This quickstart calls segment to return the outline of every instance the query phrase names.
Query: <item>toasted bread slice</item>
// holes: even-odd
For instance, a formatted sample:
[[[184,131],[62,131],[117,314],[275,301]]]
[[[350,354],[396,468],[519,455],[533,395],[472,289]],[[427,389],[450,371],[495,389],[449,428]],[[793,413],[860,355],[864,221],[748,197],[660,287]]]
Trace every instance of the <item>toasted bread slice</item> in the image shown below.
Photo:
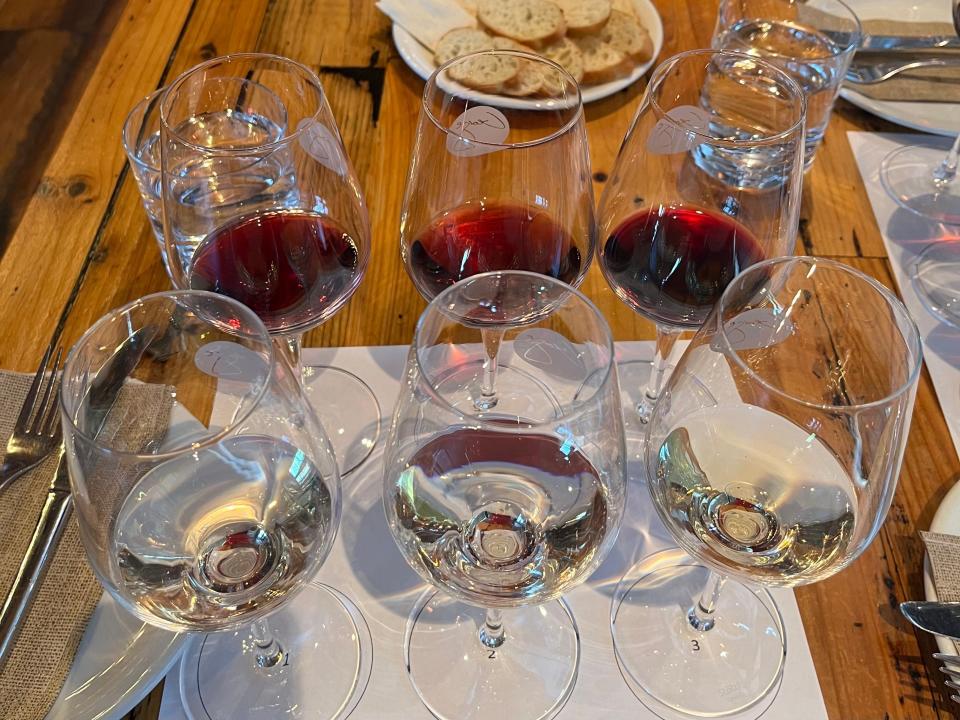
[[[492,93],[501,93],[505,86],[514,82],[519,72],[519,63],[517,59],[509,56],[487,55],[482,55],[478,57],[469,58],[450,67],[449,74],[452,79],[464,85],[483,92]]]
[[[611,0],[554,0],[562,10],[567,28],[567,34],[572,37],[593,34],[602,30],[606,24],[611,13]]]
[[[479,0],[477,4],[477,16],[480,23],[493,34],[500,35],[539,49],[545,45],[564,36],[566,29],[562,12],[558,6],[549,0]]]
[[[625,54],[638,64],[645,63],[651,59],[653,51],[653,43],[645,28],[634,17],[619,11],[613,10],[607,23],[601,31],[599,35],[602,40],[614,48]]]
[[[582,81],[584,73],[584,61],[582,53],[576,44],[568,38],[563,38],[558,41],[544,47],[541,52],[544,56],[558,64],[570,73],[578,83]]]
[[[584,66],[582,84],[599,84],[609,82],[628,75],[631,71],[634,65],[633,61],[624,53],[614,48],[596,36],[587,36],[573,40],[582,53]]]
[[[435,63],[439,66],[455,58],[474,52],[493,49],[493,38],[483,31],[475,28],[467,27],[451,30],[442,36],[438,43],[434,57]]]
[[[520,97],[533,95],[539,93],[543,85],[544,77],[537,63],[517,57],[519,68],[515,78],[503,86],[503,94]],[[495,49],[504,49],[532,53],[536,53],[531,48],[515,41],[501,37],[494,37],[493,42]]]

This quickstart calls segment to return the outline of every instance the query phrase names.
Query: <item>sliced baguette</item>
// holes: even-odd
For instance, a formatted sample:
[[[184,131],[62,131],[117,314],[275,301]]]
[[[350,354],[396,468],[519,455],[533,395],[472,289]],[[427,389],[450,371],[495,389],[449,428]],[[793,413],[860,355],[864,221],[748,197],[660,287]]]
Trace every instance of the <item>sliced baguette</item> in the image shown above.
[[[482,55],[458,62],[449,68],[449,76],[454,80],[464,85],[483,92],[498,94],[503,91],[504,87],[514,82],[519,72],[519,63],[517,59],[509,56],[487,55]]]
[[[632,17],[636,17],[636,12],[634,0],[611,0],[612,9],[628,14]]]
[[[554,0],[562,10],[567,28],[567,34],[572,37],[593,34],[602,30],[606,24],[611,13],[611,0]]]
[[[634,65],[633,61],[624,53],[614,48],[596,36],[577,38],[573,41],[582,52],[584,67],[582,84],[600,84],[612,81],[625,76],[630,73]]]
[[[607,23],[601,31],[599,35],[601,39],[614,48],[625,54],[638,64],[645,63],[651,59],[653,51],[653,43],[645,28],[632,16],[619,11],[613,10]]]
[[[583,80],[584,72],[584,58],[578,46],[568,38],[563,38],[558,41],[544,47],[541,52],[544,56],[560,65],[579,83]]]
[[[437,45],[434,60],[438,67],[453,59],[470,53],[494,48],[493,39],[485,32],[475,28],[465,27],[451,30],[442,36]]]
[[[539,49],[545,45],[564,36],[566,29],[563,14],[559,7],[549,0],[477,0],[477,17],[482,26],[494,34],[503,36]]]
[[[503,86],[503,94],[511,96],[522,97],[536,94],[540,92],[544,82],[544,76],[537,63],[517,57],[519,68],[515,78]],[[493,42],[495,49],[502,49],[513,50],[530,53],[536,52],[527,46],[504,37],[494,37]]]

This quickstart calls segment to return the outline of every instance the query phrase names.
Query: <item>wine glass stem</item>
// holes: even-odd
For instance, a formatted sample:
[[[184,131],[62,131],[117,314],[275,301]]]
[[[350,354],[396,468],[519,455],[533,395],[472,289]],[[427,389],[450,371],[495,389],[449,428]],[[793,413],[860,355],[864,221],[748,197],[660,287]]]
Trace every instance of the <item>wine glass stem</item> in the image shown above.
[[[255,661],[258,667],[263,668],[273,667],[281,663],[286,656],[283,649],[273,634],[267,619],[261,618],[253,623],[251,627],[251,636],[255,653]]]
[[[683,331],[676,328],[668,327],[657,324],[656,329],[656,349],[653,364],[647,386],[638,404],[637,409],[641,423],[647,423],[650,419],[652,412],[661,392],[670,368],[669,361],[676,343]]]
[[[296,334],[294,335],[282,335],[273,337],[274,346],[279,353],[288,360],[289,364],[296,372],[296,376],[302,379],[303,375],[302,356],[302,334]]]
[[[480,393],[474,403],[477,410],[489,410],[496,406],[497,400],[495,387],[498,364],[498,354],[504,330],[495,328],[481,330],[486,358],[483,364]]]
[[[480,641],[485,647],[493,649],[499,648],[504,643],[505,635],[502,620],[502,612],[497,609],[487,609],[484,625],[480,628],[479,635]]]
[[[952,182],[956,178],[958,163],[958,156],[960,156],[960,135],[959,133],[950,150],[945,158],[935,170],[933,174],[934,183],[939,189]]]
[[[714,628],[716,607],[722,587],[726,580],[726,577],[711,570],[707,583],[700,597],[694,606],[689,609],[687,616],[692,627],[697,630],[705,632]]]

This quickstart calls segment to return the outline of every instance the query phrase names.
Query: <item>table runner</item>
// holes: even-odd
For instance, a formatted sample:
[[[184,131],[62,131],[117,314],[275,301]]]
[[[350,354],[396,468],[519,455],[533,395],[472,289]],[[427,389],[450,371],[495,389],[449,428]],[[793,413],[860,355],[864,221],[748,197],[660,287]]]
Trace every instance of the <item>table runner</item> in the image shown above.
[[[351,720],[429,720],[431,716],[416,695],[404,672],[402,653],[403,633],[407,616],[424,585],[399,553],[386,525],[381,502],[382,452],[407,352],[407,346],[359,348],[309,349],[303,353],[306,364],[328,364],[349,369],[365,380],[377,395],[383,414],[381,437],[369,461],[343,480],[343,519],[335,548],[316,578],[342,591],[359,606],[373,636],[373,670],[370,683]],[[570,699],[557,720],[652,719],[657,718],[633,696],[621,676],[615,660],[609,626],[610,597],[625,569],[643,556],[674,545],[652,509],[645,487],[633,481],[628,486],[628,504],[622,529],[610,555],[589,581],[566,596],[580,628],[582,644],[580,674]],[[776,588],[772,593],[784,618],[788,648],[784,681],[771,708],[764,715],[765,720],[817,720],[828,718],[792,590]],[[177,668],[167,677],[160,720],[185,720],[178,693],[179,673]],[[652,342],[617,343],[620,359],[651,358]]]

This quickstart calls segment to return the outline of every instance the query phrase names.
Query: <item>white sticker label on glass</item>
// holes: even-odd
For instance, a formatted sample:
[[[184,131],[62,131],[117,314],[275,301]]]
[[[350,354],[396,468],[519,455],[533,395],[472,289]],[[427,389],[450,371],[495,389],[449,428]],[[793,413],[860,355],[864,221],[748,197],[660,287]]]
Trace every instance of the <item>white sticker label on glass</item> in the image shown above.
[[[724,332],[732,348],[736,351],[768,347],[784,341],[793,333],[793,326],[791,320],[787,317],[782,309],[776,312],[771,308],[753,308],[738,315],[724,324]]]
[[[346,172],[347,164],[339,142],[330,130],[320,122],[307,117],[297,125],[297,130],[300,134],[300,143],[302,148],[320,164],[337,174],[343,176]]]
[[[267,367],[264,358],[248,348],[236,343],[224,341],[215,341],[206,344],[195,353],[195,365],[203,372],[223,380],[241,380],[249,382],[256,382],[266,377]]]
[[[695,106],[678,106],[665,113],[670,120],[664,118],[657,123],[647,138],[647,149],[651,152],[657,154],[672,154],[689,150],[701,142],[697,133],[708,134],[709,126],[709,113]]]
[[[495,108],[486,106],[476,106],[467,109],[451,124],[447,138],[447,150],[452,154],[465,157],[477,156],[497,151],[501,148],[494,146],[504,143],[509,133],[509,123],[505,115]]]

